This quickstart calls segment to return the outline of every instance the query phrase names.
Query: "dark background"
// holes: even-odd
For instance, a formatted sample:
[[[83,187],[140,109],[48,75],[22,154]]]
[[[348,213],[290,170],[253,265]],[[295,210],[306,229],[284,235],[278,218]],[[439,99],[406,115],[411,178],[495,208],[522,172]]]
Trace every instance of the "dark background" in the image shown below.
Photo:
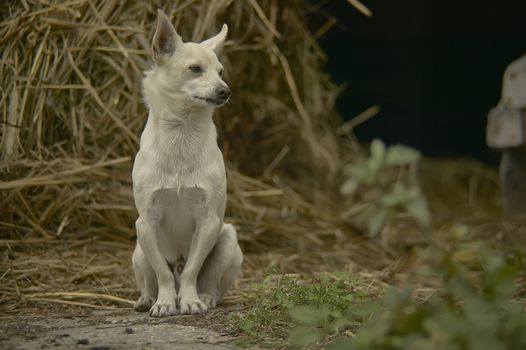
[[[337,83],[348,82],[348,87],[338,101],[338,107],[345,119],[350,119],[374,104],[381,106],[381,113],[355,130],[359,140],[366,142],[378,137],[388,143],[403,143],[416,147],[429,156],[471,156],[493,164],[499,156],[485,147],[485,123],[488,110],[500,100],[502,73],[510,62],[526,53],[526,1],[474,1],[376,0],[361,0],[373,13],[373,17],[367,18],[343,0],[333,0],[323,4],[322,11],[328,16],[335,16],[340,22],[322,38],[321,45],[329,56],[326,69]]]

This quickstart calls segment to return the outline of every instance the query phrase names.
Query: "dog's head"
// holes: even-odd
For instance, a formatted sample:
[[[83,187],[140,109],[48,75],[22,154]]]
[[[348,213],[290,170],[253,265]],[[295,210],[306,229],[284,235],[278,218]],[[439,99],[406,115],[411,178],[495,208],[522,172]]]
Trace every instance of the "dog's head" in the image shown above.
[[[227,102],[231,93],[226,83],[222,80],[223,68],[217,57],[217,53],[221,50],[229,28],[224,24],[221,31],[216,35],[200,43],[184,43],[169,19],[162,11],[158,9],[158,18],[157,27],[153,39],[153,58],[157,65],[154,69],[159,70],[165,83],[163,88],[168,89],[170,94],[184,100],[187,105],[219,107]]]

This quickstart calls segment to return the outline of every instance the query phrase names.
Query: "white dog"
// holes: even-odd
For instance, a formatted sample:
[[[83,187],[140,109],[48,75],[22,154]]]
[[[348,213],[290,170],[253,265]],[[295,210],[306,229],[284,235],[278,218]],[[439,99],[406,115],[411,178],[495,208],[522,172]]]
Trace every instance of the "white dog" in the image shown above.
[[[224,24],[220,34],[200,43],[184,43],[165,14],[158,9],[158,21],[153,40],[153,50],[154,68],[146,73],[143,83],[144,96],[149,108],[149,117],[140,141],[140,149],[136,156],[132,174],[134,197],[139,216],[136,222],[137,244],[132,259],[137,284],[141,294],[135,305],[137,311],[150,311],[151,316],[168,316],[176,313],[176,301],[182,314],[200,313],[216,306],[239,274],[243,258],[234,227],[223,222],[226,202],[226,178],[223,158],[216,141],[217,133],[212,118],[214,109],[226,103],[230,96],[230,90],[221,78],[223,69],[216,55],[224,43],[228,28]]]

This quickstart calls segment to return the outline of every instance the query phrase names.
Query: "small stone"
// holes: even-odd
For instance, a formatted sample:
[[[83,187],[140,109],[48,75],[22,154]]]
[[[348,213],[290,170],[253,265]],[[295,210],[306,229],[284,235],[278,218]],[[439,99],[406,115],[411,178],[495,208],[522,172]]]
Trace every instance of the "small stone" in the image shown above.
[[[90,344],[89,343],[89,339],[81,339],[79,340],[78,340],[77,344],[84,345]]]
[[[128,327],[125,329],[125,332],[128,334],[133,334],[134,332],[134,330],[132,328]]]

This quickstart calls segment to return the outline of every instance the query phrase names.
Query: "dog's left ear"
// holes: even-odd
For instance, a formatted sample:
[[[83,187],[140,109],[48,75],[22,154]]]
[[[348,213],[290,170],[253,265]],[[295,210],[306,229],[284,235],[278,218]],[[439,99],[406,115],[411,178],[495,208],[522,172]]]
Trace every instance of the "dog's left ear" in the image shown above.
[[[228,26],[225,24],[223,24],[221,31],[216,35],[200,43],[203,45],[208,47],[214,51],[214,52],[219,53],[222,48],[226,38],[228,30]]]

